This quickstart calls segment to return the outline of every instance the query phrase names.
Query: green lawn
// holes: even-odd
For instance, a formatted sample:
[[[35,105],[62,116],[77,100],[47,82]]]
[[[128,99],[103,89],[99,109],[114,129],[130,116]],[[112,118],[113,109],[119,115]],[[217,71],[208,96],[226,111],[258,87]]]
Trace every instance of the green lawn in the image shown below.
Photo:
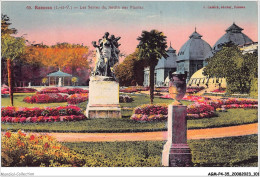
[[[207,128],[222,127],[236,125],[240,125],[245,124],[254,123],[258,122],[258,110],[256,109],[228,109],[228,111],[226,112],[217,112],[218,116],[218,117],[209,118],[205,119],[190,120],[189,119],[187,123],[189,129]]]
[[[167,121],[157,122],[150,122],[142,123],[133,121],[129,119],[132,114],[132,109],[140,104],[149,103],[149,96],[141,94],[129,94],[134,98],[134,102],[130,103],[121,103],[122,111],[122,119],[95,119],[87,120],[76,122],[64,122],[42,123],[29,123],[25,124],[15,123],[2,123],[1,127],[3,131],[4,130],[17,130],[22,129],[26,131],[47,132],[129,132],[152,131],[167,131]],[[218,117],[203,119],[192,120],[188,120],[188,129],[208,128],[219,127],[234,125],[253,123],[258,121],[257,109],[229,109],[228,112],[220,112]],[[68,103],[35,104],[28,104],[21,101],[25,95],[33,95],[31,94],[15,94],[15,100],[18,101],[14,102],[23,106],[33,107],[44,106],[64,106]],[[155,98],[154,103],[169,103],[173,100],[166,99]],[[86,108],[87,102],[84,102],[77,105],[83,110],[87,109]],[[8,103],[8,98],[2,98],[2,106],[6,106],[6,103]],[[192,103],[187,101],[182,102],[187,105]]]
[[[105,166],[109,167],[114,166],[120,167],[135,166],[152,166],[154,167],[161,166],[161,155],[165,141],[137,141],[135,142],[91,142],[69,143],[62,143],[66,146],[78,152],[78,153],[86,155],[90,159],[96,159],[95,161],[90,160],[86,166]],[[258,159],[258,139],[257,135],[249,135],[251,136],[235,137],[201,140],[190,140],[188,143],[192,151],[192,159],[194,166],[215,167],[236,167],[240,166],[242,167],[247,166],[256,167]]]

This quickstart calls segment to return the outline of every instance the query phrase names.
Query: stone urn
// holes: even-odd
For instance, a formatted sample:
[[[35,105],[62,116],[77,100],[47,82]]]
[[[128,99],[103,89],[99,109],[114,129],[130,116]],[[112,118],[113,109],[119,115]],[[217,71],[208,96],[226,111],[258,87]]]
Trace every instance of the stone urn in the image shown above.
[[[170,97],[174,99],[174,103],[173,101],[172,105],[182,105],[182,103],[180,101],[184,96],[186,92],[186,81],[187,75],[186,73],[184,74],[174,73],[170,75],[169,90]]]

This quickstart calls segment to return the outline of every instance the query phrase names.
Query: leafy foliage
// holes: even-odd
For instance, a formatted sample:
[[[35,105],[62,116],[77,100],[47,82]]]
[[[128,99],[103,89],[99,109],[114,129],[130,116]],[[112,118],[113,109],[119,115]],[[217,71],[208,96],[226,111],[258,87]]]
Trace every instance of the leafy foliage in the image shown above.
[[[11,59],[11,60],[15,59],[24,52],[25,46],[25,39],[22,37],[13,37],[9,35],[6,34],[1,37],[1,50],[2,58],[7,59]]]
[[[51,46],[47,46],[42,44],[40,45],[31,45],[26,48],[24,56],[23,54],[23,59],[28,63],[32,65],[36,65],[37,64],[41,66],[42,68],[46,67],[53,67],[55,72],[58,68],[64,69],[63,70],[63,71],[71,74],[74,76],[81,76],[79,77],[82,81],[81,83],[87,82],[85,81],[89,78],[85,78],[89,76],[90,63],[89,56],[91,55],[91,51],[89,51],[88,47],[77,44],[62,43],[58,43],[58,44]]]
[[[137,48],[136,51],[125,58],[123,62],[116,67],[115,72],[116,76],[119,81],[120,85],[125,86],[131,86],[129,85],[135,86],[136,84],[141,85],[143,84],[144,78],[144,71],[143,73],[144,67],[144,61],[140,60],[139,61],[138,55],[139,57],[139,51]]]
[[[250,95],[250,96],[257,97],[258,95],[258,78],[253,78],[251,82]]]
[[[14,28],[9,28],[10,24],[11,26],[10,19],[7,15],[3,14],[1,14],[1,34],[2,36],[6,34],[10,35],[12,34],[16,34],[17,32],[18,31]]]
[[[24,52],[25,46],[25,39],[22,37],[14,37],[10,35],[16,33],[16,30],[12,28],[13,29],[9,29],[9,25],[12,23],[9,23],[9,17],[5,15],[2,15],[1,24],[2,25],[1,28],[2,32],[1,30],[1,60],[6,60],[7,66],[7,73],[9,89],[10,99],[11,105],[13,105],[13,88],[14,84],[13,77],[13,70],[12,65],[13,65],[12,61],[18,57]]]
[[[226,45],[218,52],[211,58],[207,59],[208,65],[205,67],[204,72],[205,75],[209,75],[211,77],[218,77],[220,78],[225,77],[227,81],[227,92],[230,93],[249,93],[251,85],[251,81],[252,79],[257,77],[258,63],[258,59],[257,55],[253,54],[247,54],[243,55],[241,51],[239,50],[237,46],[233,45]]]

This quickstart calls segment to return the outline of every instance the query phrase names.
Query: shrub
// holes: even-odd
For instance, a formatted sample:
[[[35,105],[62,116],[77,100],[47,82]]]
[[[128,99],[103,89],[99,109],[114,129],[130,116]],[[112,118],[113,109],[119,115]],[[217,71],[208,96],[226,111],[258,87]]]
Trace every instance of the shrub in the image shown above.
[[[250,91],[250,96],[257,97],[258,95],[258,78],[253,78],[251,82]]]
[[[58,142],[52,137],[48,135],[44,135],[26,134],[19,130],[17,133],[6,132],[2,138],[1,145],[2,152],[1,157],[2,163],[1,165],[5,167],[23,167],[27,166],[31,167],[42,166],[50,167],[57,166],[65,166],[70,167],[75,166],[82,166],[86,164],[85,157],[82,155],[78,154],[74,151],[64,146]]]

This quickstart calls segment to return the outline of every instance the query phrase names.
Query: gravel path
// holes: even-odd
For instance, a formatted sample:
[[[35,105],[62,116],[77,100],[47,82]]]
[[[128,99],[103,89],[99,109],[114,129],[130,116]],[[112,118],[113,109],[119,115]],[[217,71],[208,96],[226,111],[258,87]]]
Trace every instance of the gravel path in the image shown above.
[[[114,141],[150,141],[163,140],[167,140],[167,134],[166,130],[161,132],[149,132],[127,133],[44,133],[55,137],[58,141],[65,142],[91,142]],[[187,135],[188,139],[205,139],[218,138],[236,136],[241,136],[254,134],[258,134],[258,123],[254,123],[252,124],[248,124],[244,125],[234,126],[218,128],[212,128],[192,130],[188,130],[188,131]]]

